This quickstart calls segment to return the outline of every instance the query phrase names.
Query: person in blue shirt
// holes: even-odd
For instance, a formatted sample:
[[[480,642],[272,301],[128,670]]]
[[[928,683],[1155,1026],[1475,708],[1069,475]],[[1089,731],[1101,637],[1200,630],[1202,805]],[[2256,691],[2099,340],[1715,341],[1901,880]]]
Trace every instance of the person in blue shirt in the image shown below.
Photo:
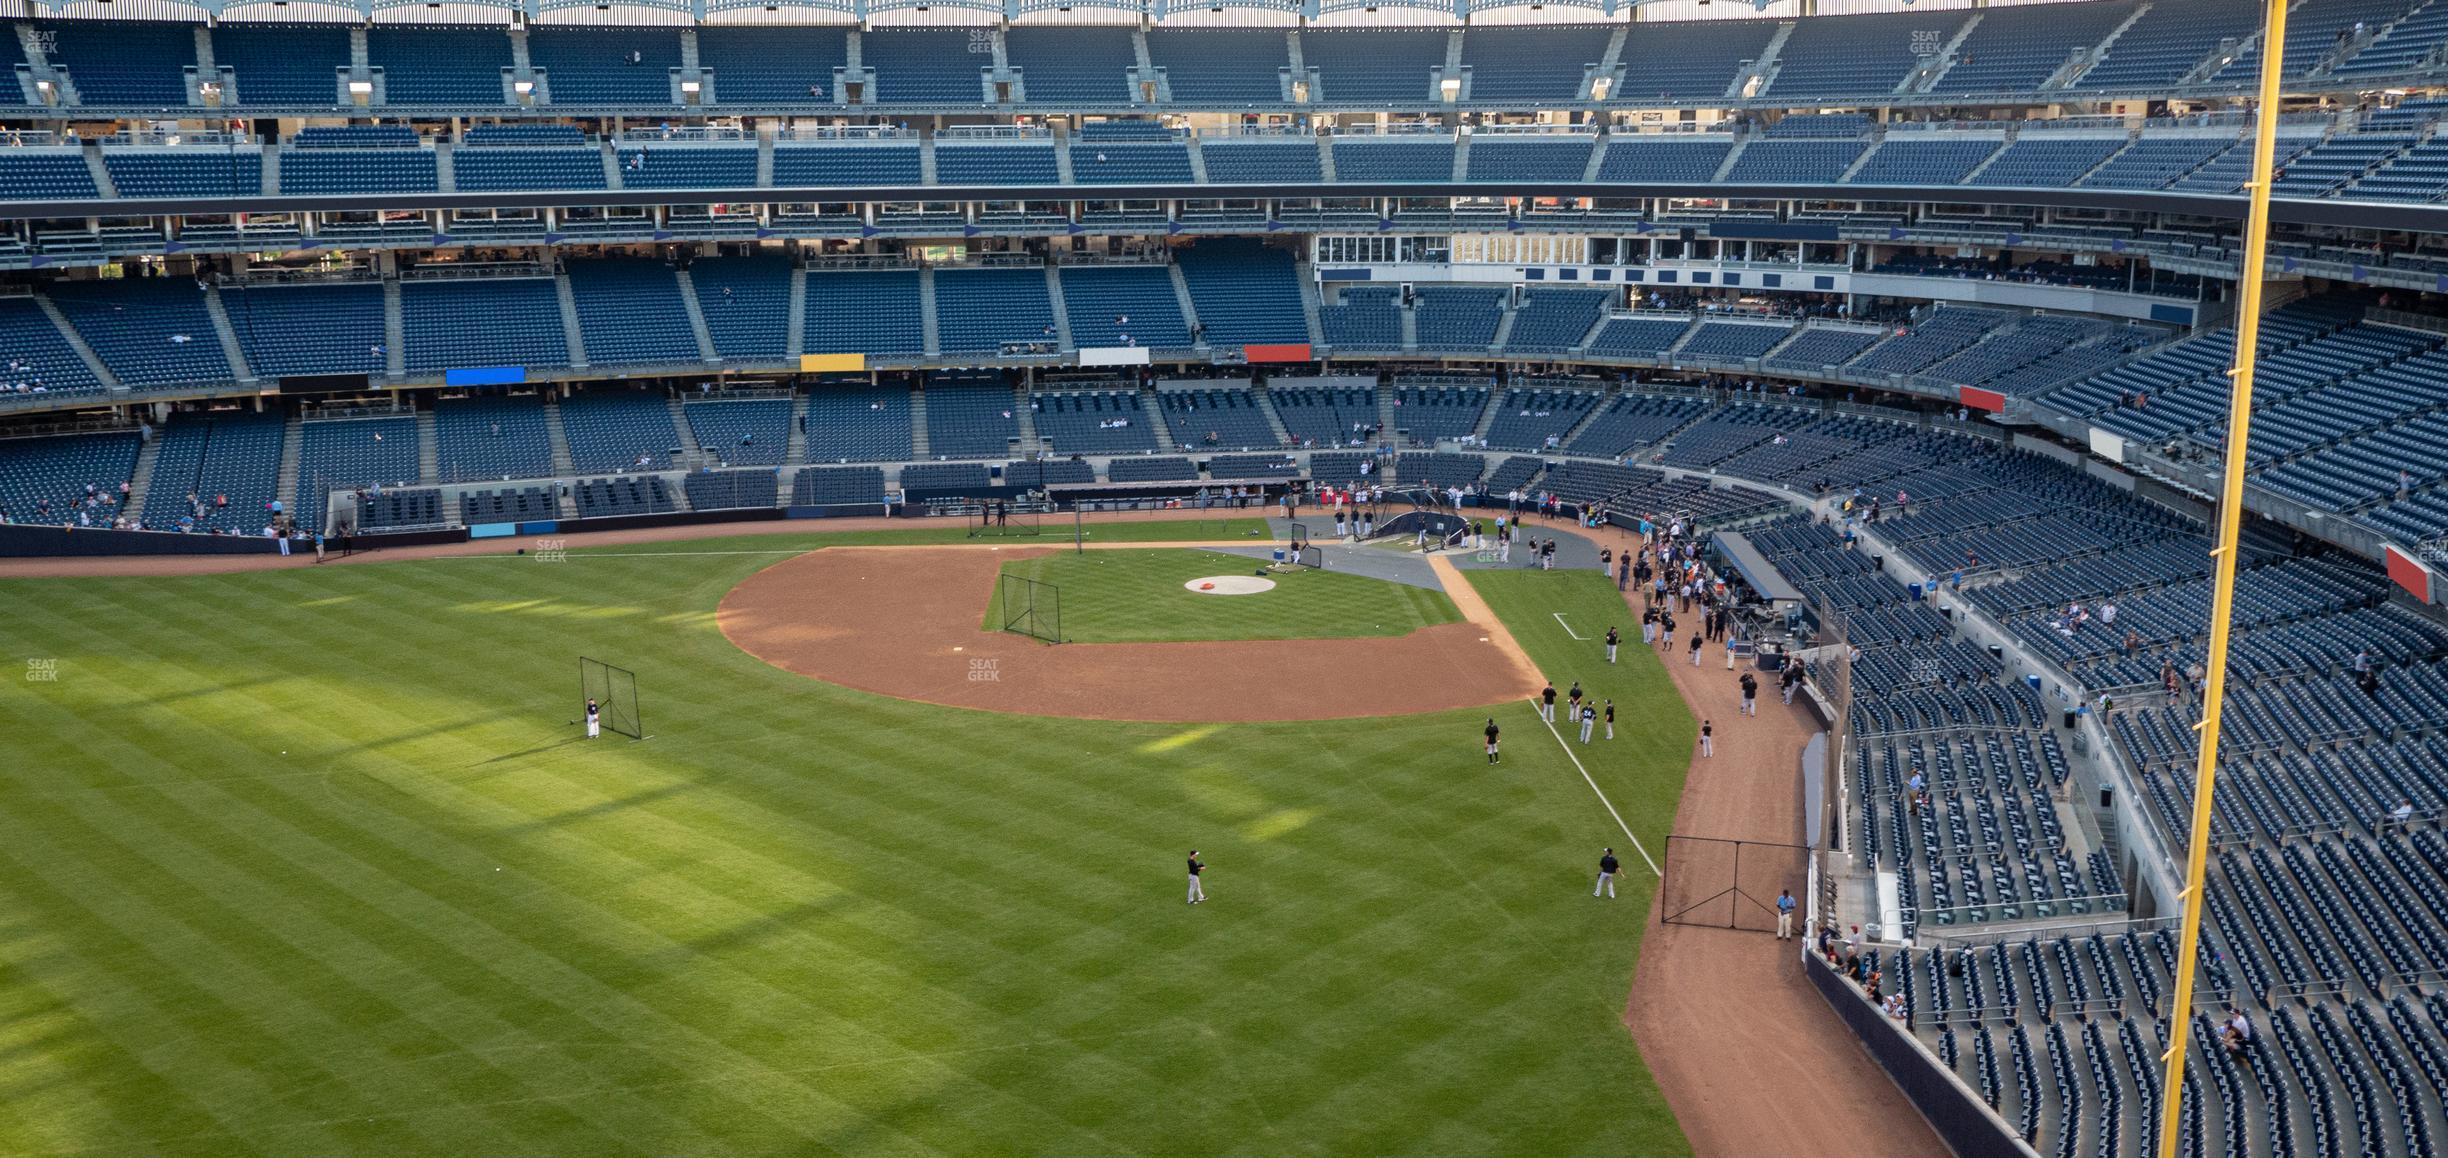
[[[1792,921],[1796,903],[1789,890],[1781,890],[1776,902],[1778,928],[1777,937],[1781,940],[1790,939],[1792,934]]]

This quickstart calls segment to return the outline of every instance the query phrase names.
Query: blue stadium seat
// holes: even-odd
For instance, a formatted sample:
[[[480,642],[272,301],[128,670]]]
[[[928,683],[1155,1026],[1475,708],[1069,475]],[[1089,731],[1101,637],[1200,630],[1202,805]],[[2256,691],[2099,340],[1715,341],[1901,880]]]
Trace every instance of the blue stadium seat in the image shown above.
[[[675,104],[670,74],[681,65],[681,41],[676,28],[596,28],[551,25],[529,27],[526,44],[531,65],[544,74],[551,105],[612,105],[648,108]]]
[[[384,304],[383,286],[370,282],[287,284],[270,283],[221,287],[218,296],[253,373],[266,378],[294,375],[362,373],[380,378],[386,371]]]
[[[404,280],[400,288],[405,365],[409,373],[437,373],[448,369],[505,366],[545,368],[568,365],[569,357],[555,286],[550,278],[521,277],[454,280]]]
[[[847,65],[847,37],[845,28],[772,26],[725,27],[700,24],[696,31],[699,66],[710,74],[713,99],[717,105],[774,105],[840,101],[835,71]]]
[[[222,23],[211,30],[215,64],[232,70],[239,104],[249,107],[273,105],[329,108],[342,104],[341,75],[350,66],[352,56],[350,31],[345,25],[266,25]]]
[[[693,365],[701,361],[700,350],[686,315],[675,274],[664,262],[650,259],[612,258],[568,262],[567,275],[589,364],[605,366],[631,364]]]
[[[369,66],[382,71],[384,101],[394,105],[500,105],[506,102],[502,72],[513,65],[513,49],[505,28],[455,28],[376,24],[366,30]]]

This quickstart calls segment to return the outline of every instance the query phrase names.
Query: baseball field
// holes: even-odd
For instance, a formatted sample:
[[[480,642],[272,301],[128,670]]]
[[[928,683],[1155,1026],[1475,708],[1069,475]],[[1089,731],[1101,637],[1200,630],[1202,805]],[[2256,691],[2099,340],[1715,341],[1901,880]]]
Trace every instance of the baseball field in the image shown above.
[[[0,1152],[194,1154],[1675,1154],[1688,1149],[1622,1021],[1655,878],[1592,784],[1652,854],[1664,846],[1695,724],[1651,651],[1634,646],[1611,668],[1594,642],[1624,606],[1595,572],[1470,572],[1470,588],[1544,675],[1619,705],[1618,739],[1585,745],[1546,731],[1525,701],[1358,718],[1245,722],[1233,688],[1154,723],[982,710],[860,690],[767,663],[733,641],[735,587],[829,555],[959,536],[749,537],[571,551],[565,561],[489,556],[179,577],[14,580],[1,585],[0,651],[25,662],[0,693]],[[1173,549],[1051,556],[1067,609],[1120,643],[1012,644],[1078,656],[1165,639],[1280,648],[1282,685],[1343,700],[1368,674],[1306,668],[1301,648],[1389,643],[1329,638],[1355,629],[1466,632],[1469,601],[1362,579],[1284,585],[1206,626],[1123,611],[1197,554]],[[575,699],[580,654],[636,671],[646,740],[582,739]],[[937,629],[981,635],[993,582],[948,583]],[[1613,845],[1630,868],[1619,901],[1590,896],[1599,848]],[[1041,676],[1020,660],[985,669],[917,655],[1010,686]],[[1208,905],[1183,904],[1185,856],[1206,860]],[[1183,532],[1144,523],[1101,530],[1104,541],[1160,541]],[[762,614],[843,615],[818,590]],[[1479,730],[1492,714],[1505,730],[1502,765],[1484,763]]]

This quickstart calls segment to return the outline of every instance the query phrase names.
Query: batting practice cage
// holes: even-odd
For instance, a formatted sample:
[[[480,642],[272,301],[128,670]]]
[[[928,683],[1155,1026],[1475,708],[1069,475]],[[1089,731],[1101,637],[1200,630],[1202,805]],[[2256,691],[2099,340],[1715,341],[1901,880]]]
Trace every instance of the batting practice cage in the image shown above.
[[[633,672],[586,657],[580,657],[582,691],[581,706],[587,700],[594,700],[599,706],[602,726],[608,730],[638,740],[644,739],[639,711],[636,677]]]
[[[1312,544],[1308,529],[1304,523],[1294,522],[1289,525],[1289,537],[1286,561],[1294,565],[1322,568],[1322,550]]]
[[[1030,636],[1048,643],[1062,642],[1059,587],[1054,584],[1009,574],[999,576],[998,599],[1002,630]]]

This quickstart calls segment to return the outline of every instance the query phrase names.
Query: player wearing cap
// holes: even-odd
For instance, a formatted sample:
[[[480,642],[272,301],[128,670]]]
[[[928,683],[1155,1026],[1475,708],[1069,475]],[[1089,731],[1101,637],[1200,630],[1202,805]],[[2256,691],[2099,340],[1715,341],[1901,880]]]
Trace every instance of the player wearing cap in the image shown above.
[[[585,711],[586,734],[589,739],[598,738],[600,734],[600,710],[597,701],[591,697],[586,700]]]
[[[1198,850],[1192,849],[1187,860],[1188,876],[1187,903],[1193,905],[1204,902],[1205,898],[1201,882],[1203,869],[1206,867],[1199,858]]]
[[[1596,887],[1593,892],[1593,897],[1604,896],[1612,900],[1615,896],[1614,881],[1620,867],[1619,863],[1610,847],[1603,850],[1599,863],[1599,873]]]
[[[1491,716],[1484,729],[1487,762],[1491,765],[1500,762],[1499,751],[1499,738],[1500,728]]]

